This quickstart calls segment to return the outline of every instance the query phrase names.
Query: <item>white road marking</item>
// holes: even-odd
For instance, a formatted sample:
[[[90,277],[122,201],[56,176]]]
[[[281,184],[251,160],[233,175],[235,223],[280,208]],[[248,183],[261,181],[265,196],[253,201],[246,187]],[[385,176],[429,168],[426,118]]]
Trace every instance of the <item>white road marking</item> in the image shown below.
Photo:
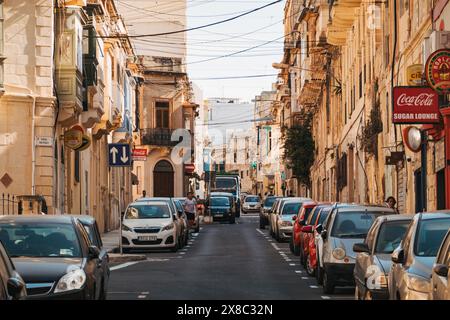
[[[148,296],[144,295],[140,295],[139,294],[138,299],[144,299]]]
[[[147,295],[151,292],[141,292],[141,294],[146,295]]]
[[[308,280],[310,278],[306,277],[302,277],[303,280]]]
[[[299,270],[296,270],[295,273],[300,274],[304,273],[303,272]]]
[[[187,253],[184,252],[180,252],[180,255],[185,255]]]
[[[126,262],[128,263],[121,264],[110,268],[111,271],[113,271],[125,268],[136,264],[140,262]]]
[[[288,265],[292,266],[296,266],[296,264],[295,263],[291,263]]]
[[[310,288],[313,289],[319,289],[319,287],[314,285],[310,285]]]
[[[274,243],[271,243],[272,246],[278,251],[282,250]]]
[[[329,300],[332,298],[328,296],[322,296],[320,297],[324,300]]]
[[[264,234],[261,230],[257,229],[255,230],[262,235],[264,235]]]

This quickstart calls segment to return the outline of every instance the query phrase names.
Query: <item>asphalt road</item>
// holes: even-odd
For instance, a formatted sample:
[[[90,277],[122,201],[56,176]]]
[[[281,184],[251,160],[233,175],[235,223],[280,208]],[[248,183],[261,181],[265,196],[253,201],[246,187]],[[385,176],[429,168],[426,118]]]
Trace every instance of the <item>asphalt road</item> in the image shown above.
[[[267,230],[263,231],[258,229],[259,216],[242,216],[235,225],[221,224],[203,225],[199,234],[194,234],[188,246],[176,253],[164,252],[147,253],[148,259],[146,261],[115,266],[111,274],[108,299],[132,300],[137,299],[162,300],[197,300],[201,299],[212,300],[312,300],[353,299],[353,289],[349,288],[337,289],[335,295],[324,295],[321,287],[317,286],[315,279],[309,277],[299,263],[299,259],[290,253],[288,243],[278,243],[270,237]]]

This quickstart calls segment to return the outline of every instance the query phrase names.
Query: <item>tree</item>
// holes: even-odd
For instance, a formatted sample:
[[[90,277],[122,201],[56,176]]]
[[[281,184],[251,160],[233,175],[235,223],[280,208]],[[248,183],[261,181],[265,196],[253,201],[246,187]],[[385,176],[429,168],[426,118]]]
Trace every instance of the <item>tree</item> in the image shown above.
[[[302,125],[297,125],[286,130],[286,138],[284,144],[284,153],[283,158],[289,162],[288,167],[293,170],[293,174],[297,177],[298,181],[306,186],[311,187],[310,171],[315,159],[315,143],[311,132],[310,119],[306,119]]]

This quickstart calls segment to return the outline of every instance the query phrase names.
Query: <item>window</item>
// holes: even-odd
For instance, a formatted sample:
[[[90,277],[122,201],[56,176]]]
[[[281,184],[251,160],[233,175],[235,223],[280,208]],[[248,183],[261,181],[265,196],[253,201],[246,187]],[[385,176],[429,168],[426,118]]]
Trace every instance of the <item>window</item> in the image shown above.
[[[79,183],[80,181],[80,153],[79,151],[75,151],[74,171],[74,177],[76,182]]]
[[[156,128],[169,128],[169,102],[165,101],[157,101],[155,105],[156,121]]]
[[[4,55],[4,43],[3,24],[4,20],[3,11],[3,0],[0,0],[0,89],[3,89],[4,76],[3,72],[4,72],[3,66],[3,62],[5,58]]]

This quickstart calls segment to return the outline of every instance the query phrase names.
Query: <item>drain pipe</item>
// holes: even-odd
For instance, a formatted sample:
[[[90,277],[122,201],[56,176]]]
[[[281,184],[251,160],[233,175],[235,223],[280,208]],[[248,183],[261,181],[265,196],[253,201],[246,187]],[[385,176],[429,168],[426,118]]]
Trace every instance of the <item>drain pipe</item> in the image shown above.
[[[32,195],[35,196],[36,194],[36,179],[35,175],[36,167],[36,152],[35,131],[35,126],[36,106],[36,96],[30,94],[29,97],[33,99],[32,110],[32,114],[31,135],[32,151],[31,149],[32,155]]]

